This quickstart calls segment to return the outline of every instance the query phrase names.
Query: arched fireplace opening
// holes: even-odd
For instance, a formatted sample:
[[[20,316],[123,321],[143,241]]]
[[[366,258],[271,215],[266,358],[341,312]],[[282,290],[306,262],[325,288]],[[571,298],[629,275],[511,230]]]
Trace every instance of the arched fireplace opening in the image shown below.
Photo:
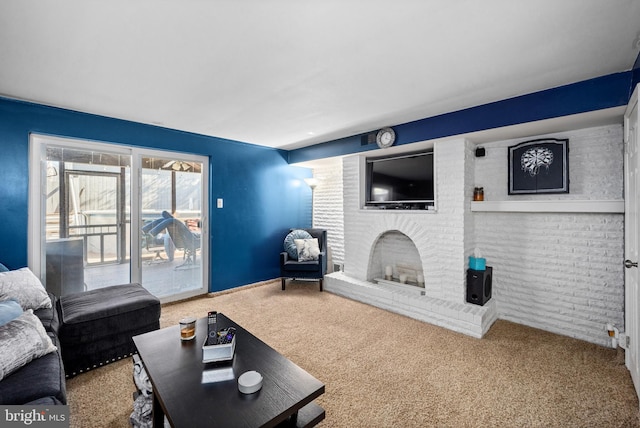
[[[384,280],[388,282],[414,286],[424,288],[425,281],[423,268],[419,252],[413,241],[405,234],[397,230],[392,230],[382,233],[376,240],[371,250],[367,275],[367,280],[371,282],[380,282],[380,280]]]

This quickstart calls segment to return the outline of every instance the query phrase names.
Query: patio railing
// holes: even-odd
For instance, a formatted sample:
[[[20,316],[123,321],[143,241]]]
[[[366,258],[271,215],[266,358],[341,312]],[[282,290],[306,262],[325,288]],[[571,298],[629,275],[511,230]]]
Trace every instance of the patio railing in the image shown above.
[[[77,225],[69,226],[69,237],[82,237],[84,246],[84,261],[87,266],[111,263],[119,263],[122,259],[122,252],[118,244],[120,241],[120,229],[118,224],[93,224],[89,225]],[[105,237],[115,236],[116,250],[115,259],[105,257]],[[90,253],[89,247],[90,243],[94,248],[96,239],[92,238],[97,238],[99,250],[97,254],[91,250],[92,257],[89,257]],[[100,257],[95,261],[94,254]],[[113,249],[113,244],[109,246]]]

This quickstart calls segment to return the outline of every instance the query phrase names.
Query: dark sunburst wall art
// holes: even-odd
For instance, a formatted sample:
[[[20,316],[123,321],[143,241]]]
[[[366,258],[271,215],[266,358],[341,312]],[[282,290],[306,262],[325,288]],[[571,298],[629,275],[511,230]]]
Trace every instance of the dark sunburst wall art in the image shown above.
[[[569,155],[568,139],[554,139],[550,138],[527,141],[508,148],[509,156],[509,195],[522,194],[569,193]]]

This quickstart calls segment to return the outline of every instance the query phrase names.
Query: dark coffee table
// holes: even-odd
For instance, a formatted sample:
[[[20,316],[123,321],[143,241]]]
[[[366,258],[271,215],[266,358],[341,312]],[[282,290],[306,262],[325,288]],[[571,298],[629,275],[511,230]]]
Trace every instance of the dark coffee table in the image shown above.
[[[172,427],[270,427],[279,426],[312,427],[325,418],[325,411],[312,400],[324,393],[324,384],[224,315],[218,313],[218,328],[236,327],[236,347],[233,362],[225,364],[202,364],[202,345],[206,337],[207,321],[205,317],[197,320],[196,339],[181,343],[178,325],[132,337],[153,386],[154,398],[153,410],[154,426],[162,427],[165,414]],[[237,379],[243,372],[256,370],[264,377],[261,391],[247,395],[240,393],[237,387]]]

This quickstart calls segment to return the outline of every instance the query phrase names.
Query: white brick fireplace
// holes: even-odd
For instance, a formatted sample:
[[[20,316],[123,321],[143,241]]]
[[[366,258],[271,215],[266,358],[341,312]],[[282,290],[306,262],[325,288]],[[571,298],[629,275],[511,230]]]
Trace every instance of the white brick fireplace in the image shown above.
[[[473,146],[463,139],[435,145],[436,195],[436,211],[361,210],[360,179],[362,172],[361,156],[354,156],[343,159],[344,255],[344,271],[330,274],[325,277],[325,290],[476,337],[483,337],[497,317],[495,304],[493,299],[483,306],[465,303],[466,258],[474,249],[473,233],[466,231],[465,224],[471,221],[468,201],[473,184],[473,168],[464,168],[473,153]],[[424,289],[376,283],[372,279],[384,274],[384,266],[393,265],[395,279],[402,268],[413,267],[424,276]],[[382,238],[386,249],[374,250]]]

